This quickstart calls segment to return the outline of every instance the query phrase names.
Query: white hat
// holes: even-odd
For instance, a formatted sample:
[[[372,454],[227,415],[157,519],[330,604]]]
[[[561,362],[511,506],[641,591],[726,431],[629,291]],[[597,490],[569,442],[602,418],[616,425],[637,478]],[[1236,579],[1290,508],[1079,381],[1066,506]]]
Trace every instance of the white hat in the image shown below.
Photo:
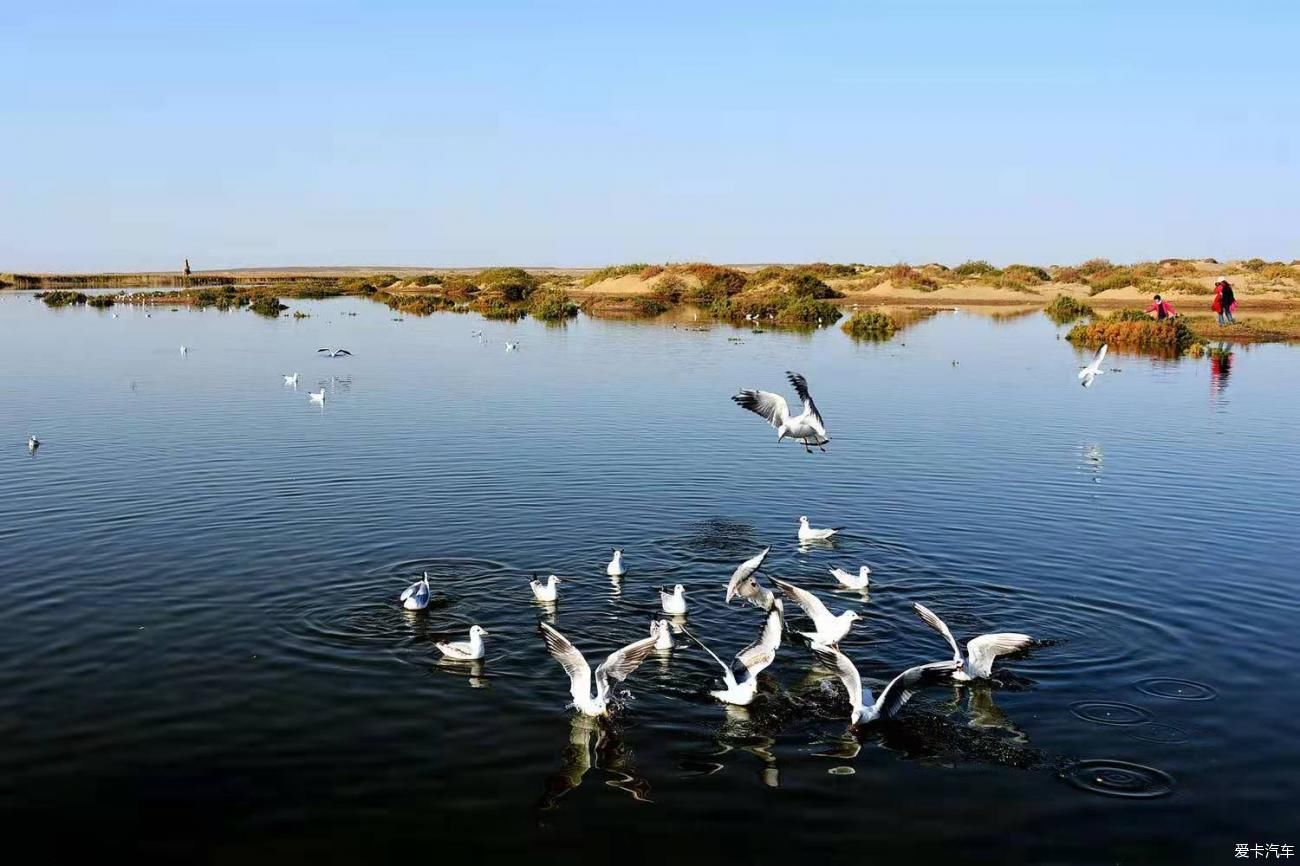
[[[1216,278],[1216,283],[1223,282],[1227,282],[1227,278],[1224,276],[1219,276],[1217,277]]]

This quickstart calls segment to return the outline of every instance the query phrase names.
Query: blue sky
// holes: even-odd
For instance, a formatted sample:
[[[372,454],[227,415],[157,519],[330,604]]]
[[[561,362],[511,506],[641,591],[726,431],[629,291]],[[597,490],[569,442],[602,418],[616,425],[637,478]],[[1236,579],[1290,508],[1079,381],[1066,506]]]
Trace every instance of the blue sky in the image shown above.
[[[187,255],[197,268],[267,265],[593,265],[627,261],[959,261],[971,257],[1048,264],[1101,256],[1124,261],[1171,256],[1300,258],[1300,4],[1170,2],[620,3],[376,2],[65,3],[56,1],[7,6],[0,37],[0,270],[172,269]]]

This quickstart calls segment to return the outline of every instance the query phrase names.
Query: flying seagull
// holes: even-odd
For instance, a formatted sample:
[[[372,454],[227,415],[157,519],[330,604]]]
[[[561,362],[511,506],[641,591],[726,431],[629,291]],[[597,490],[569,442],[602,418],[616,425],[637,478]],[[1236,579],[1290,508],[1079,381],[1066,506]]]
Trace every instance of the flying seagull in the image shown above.
[[[610,654],[595,672],[595,696],[591,695],[592,673],[589,664],[569,640],[547,623],[541,622],[539,626],[548,650],[568,675],[573,704],[580,712],[588,716],[603,716],[609,713],[612,684],[625,680],[642,662],[653,653],[656,640],[655,636],[644,637]]]
[[[342,356],[352,356],[351,352],[342,348],[321,347],[316,350],[319,353],[326,353],[327,357],[334,358]]]
[[[828,540],[834,535],[843,530],[843,527],[831,528],[812,528],[809,523],[808,516],[801,516],[799,519],[798,537],[801,543],[813,541],[823,541]]]
[[[811,593],[783,580],[774,578],[774,583],[792,600],[801,607],[813,622],[815,631],[799,633],[815,645],[834,645],[849,632],[853,622],[862,618],[859,614],[850,610],[845,611],[838,615],[832,615],[823,602]]]
[[[659,592],[661,601],[662,610],[666,613],[678,615],[684,615],[687,611],[687,605],[684,587],[680,584],[676,584],[670,592],[665,588],[661,588]]]
[[[831,568],[830,572],[840,585],[852,589],[866,589],[869,585],[870,568],[866,565],[860,566],[858,575],[854,575],[840,568]]]
[[[401,593],[400,600],[406,610],[423,610],[428,606],[430,599],[429,573],[425,572],[422,578],[414,583]]]
[[[734,597],[739,596],[762,610],[770,610],[774,604],[780,605],[774,593],[759,584],[754,576],[761,567],[771,548],[764,548],[761,552],[747,560],[737,567],[728,583],[725,600],[728,605]]]
[[[1082,368],[1078,374],[1082,386],[1086,388],[1091,386],[1098,375],[1102,375],[1105,371],[1101,369],[1101,365],[1107,353],[1108,348],[1108,344],[1103,344],[1090,364]]]
[[[771,610],[767,615],[764,626],[757,640],[737,654],[733,663],[735,670],[722,661],[718,656],[690,632],[682,629],[721,666],[726,689],[709,692],[712,696],[725,703],[743,706],[750,704],[755,696],[758,675],[772,663],[781,642],[782,620],[779,610]],[[742,679],[737,680],[738,672],[743,672]]]
[[[955,667],[951,678],[958,681],[969,681],[990,676],[993,663],[997,657],[1024,649],[1033,643],[1033,637],[1018,633],[994,633],[981,635],[971,639],[967,644],[967,653],[964,659],[959,647],[946,624],[924,605],[913,603],[916,613],[930,626],[945,638],[953,650]]]
[[[822,661],[833,667],[846,688],[852,708],[850,718],[851,725],[865,724],[881,719],[888,719],[897,714],[918,689],[930,683],[939,681],[955,669],[956,663],[952,661],[936,662],[912,667],[892,679],[878,697],[874,699],[870,689],[863,686],[859,672],[853,662],[836,648],[813,646],[814,650]]]
[[[535,575],[530,582],[530,586],[536,600],[544,602],[553,602],[557,600],[558,594],[558,584],[560,580],[556,575],[550,574],[545,584],[537,580]]]
[[[823,419],[809,393],[806,381],[802,375],[787,371],[787,378],[803,403],[803,412],[796,416],[791,416],[788,404],[781,395],[766,391],[745,389],[731,399],[741,407],[765,418],[771,426],[778,430],[778,442],[788,437],[802,442],[807,453],[811,453],[810,445],[815,445],[825,452],[824,444],[831,440],[826,433]]]
[[[484,655],[484,646],[482,637],[491,633],[477,625],[473,625],[469,631],[469,640],[457,642],[438,642],[434,645],[448,659],[469,661],[482,659]]]

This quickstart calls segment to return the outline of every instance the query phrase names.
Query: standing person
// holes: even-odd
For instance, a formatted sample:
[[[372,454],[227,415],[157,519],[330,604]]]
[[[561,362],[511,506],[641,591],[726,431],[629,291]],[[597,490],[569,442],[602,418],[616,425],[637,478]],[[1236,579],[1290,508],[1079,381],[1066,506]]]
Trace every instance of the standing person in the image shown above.
[[[1220,277],[1215,285],[1215,298],[1212,308],[1218,315],[1218,323],[1221,327],[1226,324],[1235,324],[1234,312],[1237,305],[1233,288],[1226,278]]]
[[[1177,315],[1176,311],[1170,303],[1163,301],[1161,295],[1154,295],[1154,301],[1146,310],[1147,314],[1152,314],[1157,321],[1163,321]]]

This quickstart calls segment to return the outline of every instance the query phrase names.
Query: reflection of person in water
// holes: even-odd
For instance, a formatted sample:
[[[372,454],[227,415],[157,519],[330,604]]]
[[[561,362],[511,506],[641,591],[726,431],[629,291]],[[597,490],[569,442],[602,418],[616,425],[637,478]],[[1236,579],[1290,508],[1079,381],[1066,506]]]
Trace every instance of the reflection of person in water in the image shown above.
[[[1212,389],[1217,393],[1222,393],[1226,388],[1231,372],[1233,353],[1225,348],[1211,349],[1210,356],[1210,372]]]

